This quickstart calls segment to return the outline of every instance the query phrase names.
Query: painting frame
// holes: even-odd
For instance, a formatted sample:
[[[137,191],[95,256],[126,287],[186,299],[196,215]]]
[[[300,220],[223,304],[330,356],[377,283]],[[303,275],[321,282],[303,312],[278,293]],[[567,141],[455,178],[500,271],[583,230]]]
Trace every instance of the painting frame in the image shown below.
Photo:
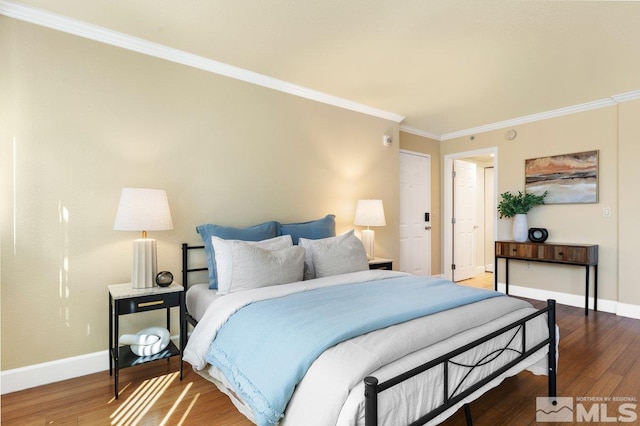
[[[540,195],[546,190],[548,194],[545,200],[545,204],[589,204],[598,203],[599,173],[599,149],[574,153],[534,158],[525,160],[525,193]]]

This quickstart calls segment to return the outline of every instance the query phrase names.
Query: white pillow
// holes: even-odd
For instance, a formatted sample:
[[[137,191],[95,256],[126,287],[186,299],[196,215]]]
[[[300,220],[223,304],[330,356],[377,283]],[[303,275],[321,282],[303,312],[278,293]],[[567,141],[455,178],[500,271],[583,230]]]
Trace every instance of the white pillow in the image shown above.
[[[269,249],[264,246],[279,247],[283,244],[282,241],[265,244],[266,241],[281,239],[286,236],[260,242],[248,242],[236,240],[226,240],[216,237],[212,237],[218,274],[218,294],[223,294],[262,287],[299,281],[303,280],[304,262],[304,248],[292,245],[290,235],[286,248]]]
[[[292,236],[288,235],[284,235],[264,240],[256,241],[249,241],[229,239],[225,239],[214,236],[211,237],[212,243],[217,240],[228,241],[241,241],[254,246],[269,250],[280,250],[289,247],[293,246]],[[220,243],[223,250],[227,247]],[[215,252],[215,246],[214,249]]]
[[[369,270],[369,265],[365,250],[361,240],[356,237],[353,230],[339,236],[315,240],[300,238],[298,244],[305,248],[305,279],[310,279],[358,271]]]
[[[275,237],[264,240],[257,241],[229,240],[214,236],[211,236],[211,244],[213,245],[214,259],[217,271],[220,266],[229,268],[233,266],[233,259],[230,252],[226,251],[227,246],[222,243],[218,243],[223,251],[225,251],[220,257],[216,251],[215,240],[230,241],[243,241],[248,244],[268,250],[281,250],[285,248],[293,246],[293,240],[290,235],[283,235],[280,237]],[[222,291],[219,291],[215,294],[225,294],[230,293],[230,285],[229,276],[227,273],[227,282]]]

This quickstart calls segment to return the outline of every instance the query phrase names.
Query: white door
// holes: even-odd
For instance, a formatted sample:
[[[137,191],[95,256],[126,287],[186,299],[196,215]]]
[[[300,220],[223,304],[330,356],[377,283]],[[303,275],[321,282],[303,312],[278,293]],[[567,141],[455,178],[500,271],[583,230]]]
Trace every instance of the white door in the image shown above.
[[[476,163],[461,160],[454,160],[453,190],[453,228],[454,242],[453,247],[454,257],[453,262],[455,266],[452,279],[456,282],[473,277],[475,269],[475,256],[476,238],[475,233],[477,228],[476,215]]]
[[[430,156],[421,154],[405,152],[400,153],[400,249],[399,270],[418,275],[431,275],[431,231],[430,216],[431,212],[430,189]]]

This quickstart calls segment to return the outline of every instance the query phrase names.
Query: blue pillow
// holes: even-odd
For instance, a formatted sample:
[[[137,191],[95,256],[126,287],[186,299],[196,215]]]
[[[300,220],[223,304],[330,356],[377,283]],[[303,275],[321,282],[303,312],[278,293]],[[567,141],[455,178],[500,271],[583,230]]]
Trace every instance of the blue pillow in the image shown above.
[[[276,237],[278,229],[277,222],[273,221],[245,228],[236,228],[223,226],[212,224],[197,225],[196,230],[200,235],[203,240],[207,257],[209,276],[209,289],[218,289],[217,273],[215,259],[215,254],[211,238],[213,236],[224,239],[229,239],[247,241],[260,241]]]
[[[278,236],[285,235],[291,235],[294,245],[297,245],[299,238],[318,239],[332,237],[336,236],[335,227],[335,215],[331,214],[317,220],[299,223],[284,224],[278,223]]]

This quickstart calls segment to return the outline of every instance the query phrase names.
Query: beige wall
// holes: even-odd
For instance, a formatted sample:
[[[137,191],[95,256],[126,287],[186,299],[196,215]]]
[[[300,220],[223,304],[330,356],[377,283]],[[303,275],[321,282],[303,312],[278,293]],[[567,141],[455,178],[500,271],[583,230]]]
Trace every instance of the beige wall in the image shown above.
[[[595,204],[546,205],[534,208],[528,215],[529,227],[546,227],[550,233],[549,242],[599,243],[599,298],[618,302],[618,294],[623,294],[622,288],[629,287],[627,282],[618,282],[618,155],[618,106],[604,108],[517,126],[517,137],[510,142],[503,137],[507,129],[485,132],[471,137],[463,137],[442,142],[441,151],[442,156],[491,147],[498,147],[496,174],[499,192],[524,190],[524,159],[599,149],[599,202]],[[534,263],[526,270],[523,262],[511,262],[510,267],[510,284],[584,296],[584,268]],[[512,219],[498,220],[497,234],[499,239],[511,239]],[[602,214],[603,207],[612,207],[613,213],[612,218],[604,218]],[[504,262],[500,262],[499,273],[504,283]],[[637,126],[629,132],[637,139],[640,134]],[[628,186],[625,192],[621,187],[620,193],[625,194],[634,190]],[[625,303],[638,303],[638,299],[631,299]]]
[[[432,139],[404,132],[400,132],[400,149],[410,151],[431,155],[431,223],[432,229],[431,233],[432,237],[431,246],[431,271],[433,275],[438,275],[442,273],[442,239],[441,202],[440,179],[441,181],[440,164],[440,142]]]
[[[167,189],[175,230],[149,234],[158,240],[158,267],[180,276],[180,242],[200,242],[194,226],[207,222],[236,226],[251,225],[265,220],[298,221],[317,219],[328,213],[337,214],[337,232],[351,230],[356,202],[358,198],[379,198],[384,201],[387,226],[376,230],[377,254],[383,257],[398,258],[398,146],[384,147],[380,139],[386,133],[399,140],[398,123],[322,104],[6,18],[0,16],[0,86],[1,260],[2,322],[2,370],[106,350],[108,338],[107,285],[129,280],[133,233],[112,231],[121,187],[149,187]],[[125,317],[122,331],[133,331],[163,318],[158,312]]]
[[[640,305],[640,287],[638,283],[639,269],[635,267],[638,260],[638,241],[640,241],[640,200],[638,186],[640,182],[640,168],[637,163],[640,158],[640,100],[622,103],[619,108],[619,172],[618,176],[619,202],[617,213],[614,207],[614,216],[619,216],[619,243],[618,247],[619,259],[619,300],[624,303],[635,305]]]

